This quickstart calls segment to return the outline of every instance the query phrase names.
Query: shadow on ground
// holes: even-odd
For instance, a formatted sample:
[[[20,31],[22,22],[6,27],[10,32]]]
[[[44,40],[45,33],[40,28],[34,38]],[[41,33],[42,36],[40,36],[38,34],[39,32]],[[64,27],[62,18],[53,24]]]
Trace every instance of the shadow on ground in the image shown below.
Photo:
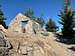
[[[75,36],[64,36],[57,34],[56,35],[56,41],[62,43],[66,44],[67,45],[74,45],[75,43]],[[73,51],[75,51],[75,46],[72,46],[67,49],[69,49]]]

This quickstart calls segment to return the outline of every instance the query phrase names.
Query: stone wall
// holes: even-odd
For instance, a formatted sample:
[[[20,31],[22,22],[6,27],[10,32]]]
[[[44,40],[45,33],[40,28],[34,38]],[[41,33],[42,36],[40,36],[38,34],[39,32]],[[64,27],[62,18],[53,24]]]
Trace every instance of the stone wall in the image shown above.
[[[24,26],[23,27],[25,27],[25,32],[30,33],[32,33],[33,35],[34,31],[35,31],[39,32],[36,30],[41,30],[40,24],[39,24],[33,20],[32,20],[29,18],[20,13],[10,22],[10,24],[8,30],[12,32],[17,32],[22,33],[23,31],[22,30],[22,23],[20,22],[24,21],[28,21],[26,25]],[[36,27],[35,28],[35,29],[32,28]]]

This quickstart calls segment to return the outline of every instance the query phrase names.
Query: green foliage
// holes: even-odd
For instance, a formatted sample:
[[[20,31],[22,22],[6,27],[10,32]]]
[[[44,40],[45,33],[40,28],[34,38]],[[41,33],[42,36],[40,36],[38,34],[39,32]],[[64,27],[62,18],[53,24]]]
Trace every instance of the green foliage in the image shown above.
[[[32,18],[34,14],[33,10],[31,8],[27,9],[27,11],[23,14],[26,16],[30,18]]]
[[[72,27],[75,28],[75,10],[72,10],[72,14],[74,14],[73,19],[74,17]]]
[[[74,25],[74,14],[75,12],[71,10],[70,6],[71,2],[70,0],[64,0],[64,8],[60,13],[59,18],[60,16],[60,22],[59,23],[63,26],[62,31],[63,36],[69,36],[70,37],[74,35],[74,29],[73,31]]]
[[[45,23],[43,14],[42,12],[41,16],[36,19],[36,20],[41,26],[42,27],[43,27]]]
[[[57,25],[56,27],[55,22],[51,19],[50,18],[46,25],[46,30],[50,32],[56,32],[57,30]]]
[[[7,27],[4,20],[6,20],[4,16],[3,12],[0,7],[0,25],[3,25],[4,28],[8,28]]]
[[[43,17],[39,17],[36,19],[36,23],[37,21],[41,26],[42,28],[44,26],[45,22]]]
[[[68,10],[66,13],[62,12],[61,12],[59,16],[61,17],[60,21],[61,20],[59,23],[63,25],[62,32],[64,37],[65,36],[73,36],[73,28],[72,24],[73,24],[74,15],[71,10]]]
[[[71,1],[72,0],[64,0],[64,12],[66,12],[69,8],[70,10]]]

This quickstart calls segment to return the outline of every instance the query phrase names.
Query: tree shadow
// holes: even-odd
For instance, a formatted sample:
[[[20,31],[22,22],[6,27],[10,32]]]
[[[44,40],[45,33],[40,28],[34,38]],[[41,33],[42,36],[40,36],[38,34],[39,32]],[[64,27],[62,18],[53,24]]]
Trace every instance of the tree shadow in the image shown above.
[[[75,51],[75,47],[73,46],[69,48],[67,48],[73,51]]]
[[[68,44],[68,45],[75,44],[75,36],[65,36],[58,34],[56,34],[56,41],[61,43]]]

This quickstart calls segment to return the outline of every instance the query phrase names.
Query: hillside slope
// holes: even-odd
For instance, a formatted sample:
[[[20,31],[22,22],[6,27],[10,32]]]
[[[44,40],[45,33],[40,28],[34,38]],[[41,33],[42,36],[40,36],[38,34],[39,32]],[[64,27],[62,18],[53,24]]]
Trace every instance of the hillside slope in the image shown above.
[[[8,33],[7,39],[9,40],[13,47],[10,51],[9,54],[10,52],[10,56],[75,56],[75,53],[73,53],[67,49],[67,48],[55,41],[54,34],[52,33],[48,33],[48,36],[45,36],[41,34],[35,34],[37,35],[33,34],[34,35],[25,33],[24,34],[20,34],[10,33],[9,35]]]

